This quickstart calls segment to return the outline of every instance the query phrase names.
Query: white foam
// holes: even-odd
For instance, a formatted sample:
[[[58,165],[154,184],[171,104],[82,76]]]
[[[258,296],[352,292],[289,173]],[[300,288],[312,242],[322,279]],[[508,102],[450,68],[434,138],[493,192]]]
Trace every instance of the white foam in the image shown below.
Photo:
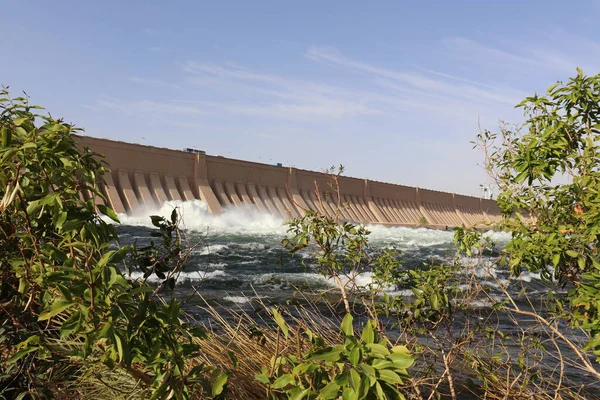
[[[316,273],[267,273],[263,274],[249,276],[253,283],[259,285],[263,285],[271,283],[274,284],[289,284],[295,286],[299,286],[303,284],[308,284],[311,288],[318,285],[323,286],[330,286],[330,282],[323,275]]]
[[[215,215],[209,213],[205,202],[201,200],[169,201],[159,208],[140,208],[133,215],[119,214],[119,218],[122,224],[139,226],[152,227],[149,215],[159,215],[169,219],[173,209],[177,207],[182,219],[184,228],[205,233],[209,235],[234,234],[262,236],[266,235],[283,237],[287,231],[287,227],[282,219],[261,211],[250,205],[244,205],[224,208],[223,213]],[[416,249],[425,247],[446,246],[453,249],[453,231],[447,231],[422,228],[394,227],[381,225],[367,225],[366,227],[371,233],[369,237],[370,242],[377,247],[394,246],[401,250]],[[510,238],[510,234],[505,232],[488,231],[483,234],[497,243],[506,243]],[[258,246],[255,244],[247,244],[247,246]],[[106,222],[112,222],[105,217]]]
[[[223,300],[229,301],[238,304],[242,304],[249,303],[250,299],[248,297],[242,296],[227,296],[223,297]]]
[[[520,275],[516,277],[512,277],[511,279],[515,279],[520,280],[526,282],[530,282],[533,280],[540,280],[542,275],[538,272],[535,272],[537,273],[527,271],[523,271]]]
[[[497,276],[496,264],[489,260],[482,260],[478,258],[474,257],[460,257],[459,262],[463,268],[457,271],[458,274],[467,275],[473,275],[479,278],[496,278]]]
[[[347,288],[352,289],[356,289],[361,290],[365,289],[380,290],[391,294],[395,292],[395,287],[392,285],[382,285],[375,282],[374,278],[374,274],[371,272],[363,272],[359,274],[340,275],[340,280]],[[336,281],[332,278],[327,278],[328,283],[332,287],[337,287],[338,285]]]
[[[193,200],[189,201],[168,201],[159,208],[146,208],[138,209],[133,215],[118,214],[121,224],[128,225],[152,227],[149,215],[157,215],[169,218],[174,208],[178,208],[181,218],[183,227],[191,230],[203,232],[210,235],[219,234],[279,235],[285,234],[286,230],[283,220],[274,216],[247,205],[225,208],[222,214],[216,215],[210,214],[205,203],[201,200]]]
[[[369,237],[372,243],[383,242],[392,242],[397,245],[400,250],[411,248],[418,248],[445,245],[451,245],[453,241],[453,232],[423,228],[394,227],[379,225],[367,225],[366,227],[371,233]]]
[[[188,272],[184,271],[178,274],[176,283],[178,285],[182,284],[186,282],[198,282],[205,281],[220,277],[228,276],[227,272],[220,270],[216,270],[214,271],[192,271]],[[135,280],[144,280],[143,273],[138,271],[135,271],[130,274],[125,275]],[[152,283],[158,283],[162,282],[162,279],[158,278],[154,273],[147,280],[147,282]]]
[[[501,245],[503,247],[509,242],[513,235],[509,232],[503,231],[496,231],[490,230],[484,233],[483,232],[483,237],[487,237],[488,238],[497,245]]]
[[[207,266],[211,268],[217,269],[228,266],[227,265],[227,264],[223,262],[220,262],[216,263],[209,263]]]
[[[248,250],[266,250],[268,246],[263,243],[249,242],[251,243],[244,243],[234,244],[234,248],[235,247]]]
[[[473,309],[491,308],[494,303],[488,299],[484,298],[481,299],[478,299],[472,300],[468,302],[467,306]]]
[[[228,248],[228,245],[220,244],[207,244],[203,246],[202,246],[200,250],[197,250],[197,254],[202,255],[208,255],[216,253],[220,251],[221,250]]]
[[[332,277],[327,277],[318,273],[267,273],[254,277],[254,284],[263,284],[271,282],[275,282],[288,283],[295,286],[306,284],[312,287],[319,285],[334,288],[339,288],[338,282]],[[339,276],[341,284],[348,290],[379,289],[386,292],[394,293],[395,289],[393,286],[387,286],[381,287],[374,282],[374,277],[372,272],[362,272],[364,273],[346,275],[342,274]]]
[[[415,296],[414,295],[414,292],[410,289],[404,289],[400,290],[390,291],[386,292],[386,293],[391,296],[411,297]]]

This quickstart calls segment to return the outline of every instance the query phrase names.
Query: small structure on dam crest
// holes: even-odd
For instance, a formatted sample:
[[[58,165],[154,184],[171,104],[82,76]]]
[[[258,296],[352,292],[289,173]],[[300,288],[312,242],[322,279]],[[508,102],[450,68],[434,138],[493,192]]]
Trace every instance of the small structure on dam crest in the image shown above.
[[[105,175],[100,187],[110,206],[118,213],[132,213],[136,208],[161,206],[165,201],[201,199],[206,203],[209,211],[214,214],[221,213],[225,207],[247,205],[286,219],[302,216],[306,210],[312,209],[334,217],[338,203],[342,205],[339,209],[342,218],[354,222],[408,226],[427,226],[437,228],[460,226],[478,226],[496,222],[500,219],[498,205],[492,200],[343,176],[339,177],[339,196],[330,189],[328,174],[292,168],[288,168],[209,155],[202,151],[182,151],[89,137],[79,136],[79,144],[105,156],[111,171]]]

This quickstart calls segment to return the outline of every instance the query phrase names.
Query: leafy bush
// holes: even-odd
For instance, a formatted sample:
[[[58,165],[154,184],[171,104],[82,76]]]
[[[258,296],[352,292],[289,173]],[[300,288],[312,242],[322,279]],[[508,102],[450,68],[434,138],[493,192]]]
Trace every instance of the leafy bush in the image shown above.
[[[310,342],[310,348],[306,351],[298,350],[297,354],[281,355],[273,359],[271,370],[264,368],[261,374],[256,375],[256,379],[267,386],[270,398],[277,398],[277,394],[285,394],[290,399],[336,399],[341,397],[345,400],[374,399],[405,399],[397,386],[409,377],[407,369],[413,364],[414,360],[405,346],[395,346],[390,348],[386,340],[378,338],[375,322],[369,321],[365,324],[360,339],[354,337],[353,316],[346,314],[340,327],[344,342],[333,346],[326,346],[324,340],[309,330],[304,332]],[[288,338],[289,328],[279,313],[273,309],[274,317],[285,338]]]
[[[27,97],[9,99],[7,90],[2,90],[0,101],[0,364],[0,392],[9,397],[50,397],[58,391],[78,391],[68,384],[78,379],[84,371],[122,371],[134,383],[130,387],[146,389],[153,398],[189,398],[194,389],[204,383],[202,367],[190,369],[185,366],[198,355],[197,342],[205,333],[185,323],[177,299],[164,304],[156,301],[155,290],[144,283],[126,280],[118,266],[130,252],[129,248],[110,248],[118,239],[114,229],[95,210],[114,220],[118,218],[111,209],[98,203],[103,198],[96,184],[107,170],[97,159],[99,155],[77,147],[74,134],[80,130],[64,121],[36,112],[41,108],[29,105]],[[160,259],[160,264],[142,263],[147,275],[154,273],[162,277],[166,269],[177,270],[185,260],[176,258],[181,248]],[[163,229],[163,238],[168,241],[177,226],[175,213],[172,221],[156,221]],[[150,253],[147,249],[137,259],[149,260]],[[104,383],[105,376],[98,372],[91,374]],[[175,266],[163,267],[171,261]]]
[[[513,233],[506,250],[502,261],[518,276],[524,268],[533,272],[539,272],[544,280],[556,282],[569,290],[566,302],[558,296],[563,314],[573,325],[582,327],[592,334],[587,346],[600,356],[600,115],[600,75],[586,76],[579,69],[577,76],[565,83],[559,82],[549,88],[545,96],[536,95],[527,98],[519,104],[527,118],[523,126],[512,129],[504,125],[497,135],[487,131],[480,134],[476,143],[486,153],[486,168],[500,190],[498,201],[504,219],[503,228]]]

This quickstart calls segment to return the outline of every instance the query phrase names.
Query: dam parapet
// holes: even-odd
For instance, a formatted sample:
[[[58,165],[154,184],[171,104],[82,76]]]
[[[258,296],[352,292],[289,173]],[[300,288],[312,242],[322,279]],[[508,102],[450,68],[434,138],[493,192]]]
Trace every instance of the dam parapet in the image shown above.
[[[338,191],[332,187],[330,176],[324,173],[276,165],[271,165],[208,155],[201,151],[183,151],[83,136],[78,136],[79,145],[103,155],[110,168],[99,186],[109,205],[118,213],[133,213],[135,209],[160,207],[165,201],[199,199],[205,202],[210,213],[219,214],[224,208],[246,205],[287,220],[302,215],[309,209],[354,222],[414,227],[421,226],[440,228],[463,226],[471,227],[492,224],[500,220],[499,209],[495,201],[456,194],[344,176],[338,178]]]

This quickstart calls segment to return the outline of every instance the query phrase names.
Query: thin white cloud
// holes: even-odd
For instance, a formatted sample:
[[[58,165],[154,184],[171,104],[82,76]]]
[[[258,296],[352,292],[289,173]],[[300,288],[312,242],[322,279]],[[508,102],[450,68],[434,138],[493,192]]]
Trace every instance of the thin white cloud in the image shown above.
[[[309,104],[272,104],[265,106],[231,106],[224,108],[228,111],[234,114],[289,119],[309,120],[312,118],[326,119],[375,114],[379,113],[377,110],[371,109],[367,106],[362,104],[336,100],[322,100]]]
[[[308,58],[342,69],[346,74],[363,73],[366,79],[354,80],[355,85],[334,86],[315,80],[298,79],[255,70],[231,63],[217,64],[189,61],[181,67],[187,75],[186,82],[194,86],[209,89],[213,95],[204,96],[205,90],[197,92],[198,100],[180,101],[157,101],[147,100],[124,102],[99,102],[100,106],[118,109],[125,113],[149,113],[153,116],[162,115],[210,116],[215,119],[231,116],[299,121],[331,120],[377,115],[392,118],[401,113],[425,112],[436,118],[443,116],[461,119],[475,124],[478,116],[494,114],[495,107],[513,106],[525,95],[517,90],[477,82],[434,71],[425,71],[430,75],[383,68],[345,57],[335,50],[312,47],[307,52]],[[135,76],[130,79],[138,84],[176,88],[181,87],[162,80]],[[196,124],[196,121],[181,121],[182,124]]]
[[[248,116],[278,118],[297,120],[324,119],[331,119],[376,114],[380,112],[377,108],[373,107],[366,101],[362,100],[360,95],[354,91],[310,81],[286,78],[275,74],[260,73],[238,65],[218,65],[193,62],[189,62],[184,65],[183,70],[191,75],[189,82],[197,85],[210,87],[228,96],[231,101],[222,103],[220,108],[223,112]]]
[[[576,74],[576,67],[584,66],[578,64],[573,57],[570,57],[563,53],[555,50],[541,49],[533,49],[532,54],[541,66],[570,74]]]
[[[487,84],[482,82],[478,82],[467,78],[455,76],[453,75],[426,68],[421,68],[417,66],[420,70],[430,74],[435,75],[452,80],[473,85],[487,88],[492,89],[497,89],[497,87],[492,85]]]
[[[521,72],[534,71],[538,73],[551,72],[558,72],[570,76],[574,74],[578,66],[595,74],[600,62],[600,44],[585,38],[574,36],[560,30],[556,32],[548,32],[545,42],[511,42],[505,43],[505,47],[511,47],[510,51],[487,45],[462,37],[447,37],[442,39],[442,44],[453,56],[465,58],[478,63],[484,63],[494,68],[508,69]]]
[[[441,42],[447,48],[452,51],[453,54],[467,56],[471,58],[475,58],[481,61],[487,61],[507,67],[512,67],[535,66],[540,64],[537,61],[528,57],[515,54],[492,47],[484,45],[472,40],[462,37],[444,37]]]
[[[457,84],[453,83],[448,79],[436,79],[418,73],[382,68],[348,58],[342,55],[337,51],[325,48],[313,47],[307,51],[307,57],[313,60],[328,63],[354,71],[361,72],[374,77],[384,78],[398,82],[404,85],[408,88],[417,89],[423,94],[431,93],[436,94],[443,94],[451,98],[460,99],[466,99],[477,103],[484,101],[513,105],[519,102],[518,91],[510,89],[492,88],[493,89],[482,87],[485,85],[471,83],[465,84]]]
[[[137,76],[134,76],[130,78],[131,81],[139,84],[153,86],[161,87],[165,87],[177,89],[181,89],[181,86],[164,81],[159,79],[145,78]]]
[[[194,74],[233,79],[243,81],[255,81],[273,84],[281,84],[285,82],[284,79],[276,75],[258,73],[243,67],[237,65],[225,66],[221,66],[190,61],[185,64],[183,68],[184,71]]]
[[[184,104],[180,102],[160,102],[148,100],[131,101],[127,102],[111,100],[98,100],[96,104],[97,107],[116,110],[128,115],[138,116],[144,118],[149,116],[166,115],[202,116],[208,114],[208,110],[204,107],[195,106]]]

